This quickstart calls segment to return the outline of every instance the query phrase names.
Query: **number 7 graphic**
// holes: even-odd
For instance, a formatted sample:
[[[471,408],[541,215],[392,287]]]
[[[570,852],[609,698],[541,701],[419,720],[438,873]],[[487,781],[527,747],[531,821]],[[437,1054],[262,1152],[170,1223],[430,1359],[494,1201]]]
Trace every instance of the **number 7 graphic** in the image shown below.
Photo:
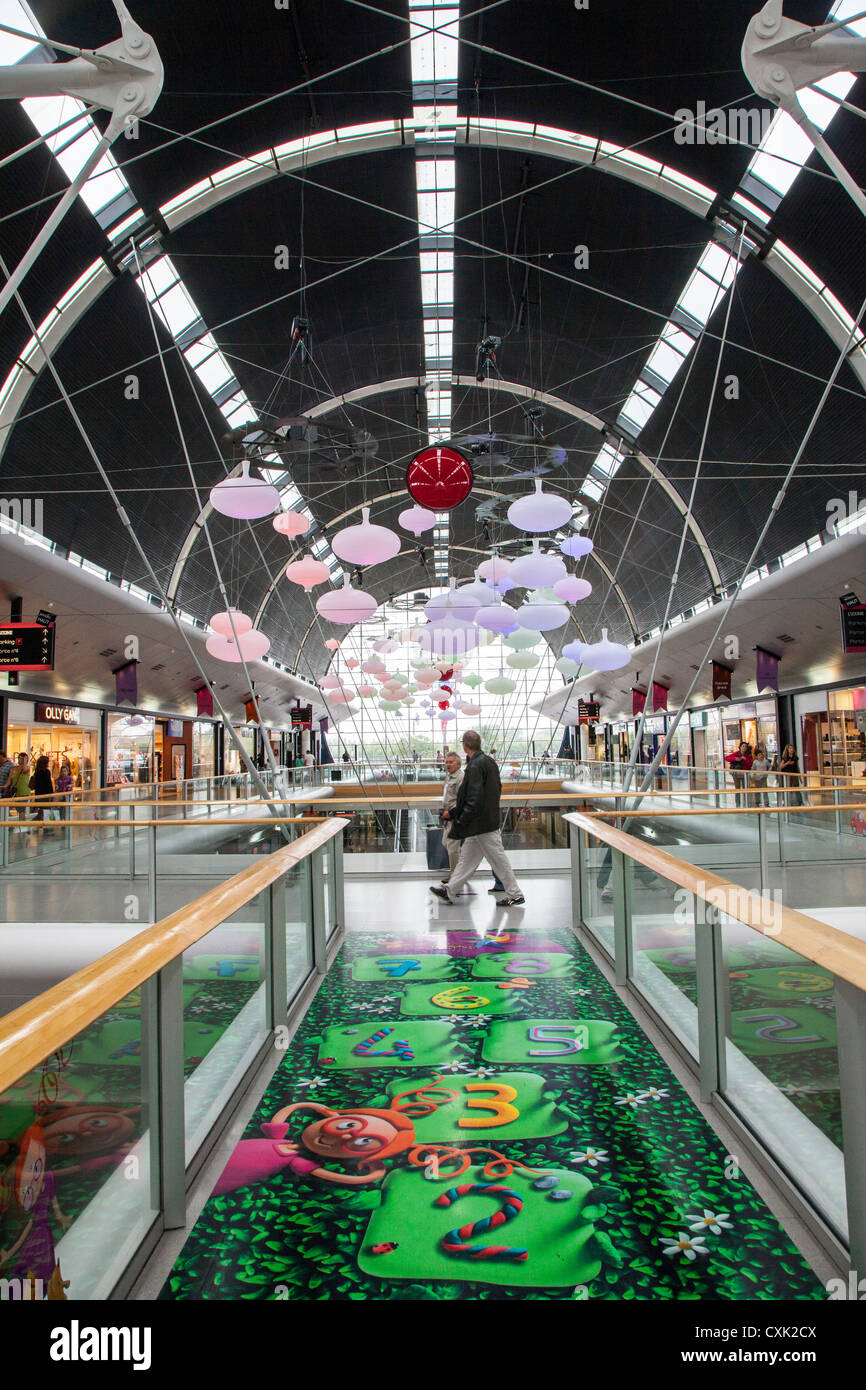
[[[543,1049],[529,1048],[529,1057],[548,1057],[569,1055],[589,1047],[589,1035],[587,1026],[583,1024],[566,1024],[548,1025],[533,1026],[528,1029],[529,1042],[545,1042],[561,1045]]]

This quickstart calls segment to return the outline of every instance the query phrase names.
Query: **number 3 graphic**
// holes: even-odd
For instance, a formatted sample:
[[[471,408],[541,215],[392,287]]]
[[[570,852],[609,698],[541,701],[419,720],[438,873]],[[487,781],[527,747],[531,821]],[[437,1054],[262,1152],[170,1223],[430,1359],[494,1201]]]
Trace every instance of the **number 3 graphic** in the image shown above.
[[[528,1029],[528,1037],[530,1041],[548,1042],[562,1045],[544,1049],[529,1049],[529,1057],[549,1057],[570,1055],[588,1047],[588,1030],[586,1025],[562,1025],[537,1025]]]
[[[458,1127],[467,1128],[479,1128],[496,1127],[506,1125],[519,1118],[519,1111],[511,1102],[517,1098],[517,1090],[509,1085],[492,1083],[465,1083],[465,1091],[488,1091],[494,1093],[490,1099],[467,1099],[467,1108],[493,1111],[494,1118],[462,1118],[458,1120]]]

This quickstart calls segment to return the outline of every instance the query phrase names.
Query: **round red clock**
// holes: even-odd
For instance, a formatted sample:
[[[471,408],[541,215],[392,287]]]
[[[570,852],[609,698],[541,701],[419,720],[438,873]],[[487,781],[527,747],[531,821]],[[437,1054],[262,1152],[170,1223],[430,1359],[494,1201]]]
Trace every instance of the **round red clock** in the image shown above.
[[[471,491],[474,481],[472,468],[467,458],[451,446],[431,445],[422,450],[412,459],[407,470],[406,482],[408,491],[416,503],[435,512],[450,511],[464,501]]]

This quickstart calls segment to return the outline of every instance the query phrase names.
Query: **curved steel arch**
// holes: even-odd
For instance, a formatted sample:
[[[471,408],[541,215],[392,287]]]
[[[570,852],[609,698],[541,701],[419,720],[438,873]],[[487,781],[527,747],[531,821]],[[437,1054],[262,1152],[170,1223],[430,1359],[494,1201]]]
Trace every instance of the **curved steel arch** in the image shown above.
[[[331,161],[415,144],[415,122],[401,119],[319,133],[267,149],[215,172],[158,208],[170,231],[176,230],[223,202],[278,176]],[[674,168],[587,135],[526,122],[464,119],[457,123],[465,144],[537,154],[580,165],[587,165],[662,196],[704,220],[717,194]],[[829,287],[783,242],[777,238],[763,263],[802,304],[840,350],[848,342],[851,319],[838,300],[823,293]],[[115,278],[101,259],[93,263],[66,292],[38,327],[47,353],[51,354]],[[33,342],[26,344],[0,389],[0,459],[21,408],[46,362],[43,352]],[[854,373],[866,388],[866,342],[861,338],[847,357]]]
[[[219,170],[162,205],[158,211],[172,232],[225,201],[281,175],[330,161],[414,144],[415,123],[401,119],[319,133],[274,147]],[[661,196],[704,219],[717,194],[674,168],[590,136],[530,123],[463,118],[457,125],[465,144],[537,154],[580,165],[589,165]],[[38,328],[45,351],[29,342],[0,389],[0,461],[19,413],[46,360],[114,279],[103,262],[95,262],[78,278]],[[783,243],[777,240],[763,262],[795,296],[840,349],[850,339],[843,306],[831,295],[827,299],[820,288],[824,283]],[[561,399],[515,383],[502,383],[502,389],[550,401],[551,405],[600,429],[606,428],[598,418]],[[207,506],[191,528],[180,549],[167,592],[174,599],[185,563],[208,513]],[[684,516],[687,508],[674,487],[645,455],[636,449],[635,456]],[[706,540],[691,517],[690,529],[698,544],[714,587],[722,582]],[[861,339],[847,357],[854,372],[866,387],[866,340]],[[384,390],[381,386],[360,389],[365,395]],[[473,378],[457,377],[458,383],[477,385]],[[336,400],[361,399],[352,392]],[[403,379],[414,385],[425,378]],[[322,413],[321,406],[308,413]]]

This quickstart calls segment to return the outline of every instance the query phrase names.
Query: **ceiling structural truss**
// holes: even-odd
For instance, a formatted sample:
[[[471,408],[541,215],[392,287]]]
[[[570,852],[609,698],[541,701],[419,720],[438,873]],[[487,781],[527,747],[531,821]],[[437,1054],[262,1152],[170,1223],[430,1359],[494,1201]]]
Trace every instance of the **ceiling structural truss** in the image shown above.
[[[454,308],[454,234],[456,183],[455,140],[456,136],[459,8],[452,0],[409,0],[410,51],[419,241],[419,256],[428,444],[436,445],[451,435]],[[449,571],[449,514],[437,513],[433,536],[434,579],[444,583]]]
[[[750,22],[742,48],[743,69],[756,92],[781,107],[775,130],[792,144],[805,143],[806,152],[813,145],[865,217],[866,196],[822,135],[856,81],[852,73],[866,71],[866,16],[855,0],[840,0],[824,25],[809,27],[783,17],[783,0],[769,0]],[[772,190],[777,181],[772,176],[766,180]],[[801,132],[790,129],[790,122],[795,122]]]
[[[96,216],[117,205],[128,190],[108,150],[122,131],[150,113],[162,90],[163,66],[153,39],[136,24],[122,0],[112,0],[121,25],[122,37],[94,51],[52,44],[41,31],[22,0],[13,0],[11,15],[20,16],[22,26],[3,25],[0,30],[6,39],[3,47],[13,59],[11,65],[0,67],[0,97],[19,99],[51,151],[72,182],[0,290],[0,315],[4,310],[80,193]],[[104,134],[100,133],[87,112],[85,104],[108,110],[112,115]],[[51,63],[50,49],[57,48],[75,55],[70,62]],[[81,120],[68,125],[68,117],[80,110]],[[17,40],[17,47],[9,51],[8,39]]]

